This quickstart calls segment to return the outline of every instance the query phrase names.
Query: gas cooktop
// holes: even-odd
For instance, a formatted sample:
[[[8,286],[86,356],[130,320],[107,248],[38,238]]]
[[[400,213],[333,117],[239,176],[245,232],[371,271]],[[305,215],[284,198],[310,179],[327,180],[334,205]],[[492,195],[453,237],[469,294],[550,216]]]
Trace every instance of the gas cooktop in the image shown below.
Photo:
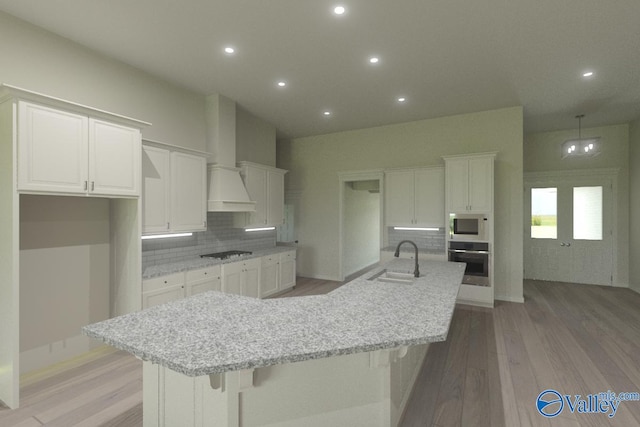
[[[215,253],[200,255],[201,258],[207,257],[211,258],[222,259],[220,260],[225,259],[239,257],[243,255],[249,255],[253,253],[249,251],[231,250],[232,251],[227,251]]]

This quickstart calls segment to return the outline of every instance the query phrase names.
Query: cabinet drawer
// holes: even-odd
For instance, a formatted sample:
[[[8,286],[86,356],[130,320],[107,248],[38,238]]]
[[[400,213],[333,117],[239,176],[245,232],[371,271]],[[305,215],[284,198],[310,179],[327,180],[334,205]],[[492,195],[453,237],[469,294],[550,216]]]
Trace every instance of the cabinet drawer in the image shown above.
[[[219,265],[209,267],[195,270],[191,270],[186,272],[186,282],[188,283],[205,279],[215,278],[219,278],[221,274],[221,266]]]
[[[184,280],[185,276],[183,272],[173,274],[159,277],[151,279],[145,280],[142,283],[143,292],[147,292],[168,287],[184,284]]]
[[[269,255],[261,257],[262,261],[262,267],[266,267],[272,265],[277,264],[280,260],[279,254],[272,254],[274,255]]]
[[[288,251],[290,252],[285,252],[280,254],[280,259],[283,261],[292,261],[296,259],[296,251]]]

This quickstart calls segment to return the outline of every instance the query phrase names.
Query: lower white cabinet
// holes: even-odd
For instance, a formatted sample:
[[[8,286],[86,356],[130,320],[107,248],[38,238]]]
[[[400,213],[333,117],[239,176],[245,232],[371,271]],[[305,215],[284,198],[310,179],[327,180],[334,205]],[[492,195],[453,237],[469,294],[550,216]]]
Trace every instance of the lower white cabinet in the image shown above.
[[[260,298],[260,280],[261,276],[260,272],[262,263],[261,258],[255,258],[226,264],[222,264],[222,292],[257,298]]]
[[[146,308],[183,298],[185,295],[185,273],[182,272],[156,278],[144,280],[142,283],[142,309]]]
[[[294,250],[240,261],[172,274],[142,281],[142,305],[143,309],[200,293],[210,291],[218,291],[256,298],[266,297],[295,286],[296,280],[296,251]]]
[[[261,298],[267,297],[279,291],[280,267],[280,254],[271,255],[262,257],[260,293]]]
[[[189,296],[208,291],[221,291],[221,266],[219,265],[210,267],[188,271],[186,273],[186,277],[185,296]]]
[[[296,283],[296,250],[280,253],[279,272],[279,291],[289,289],[294,287]]]

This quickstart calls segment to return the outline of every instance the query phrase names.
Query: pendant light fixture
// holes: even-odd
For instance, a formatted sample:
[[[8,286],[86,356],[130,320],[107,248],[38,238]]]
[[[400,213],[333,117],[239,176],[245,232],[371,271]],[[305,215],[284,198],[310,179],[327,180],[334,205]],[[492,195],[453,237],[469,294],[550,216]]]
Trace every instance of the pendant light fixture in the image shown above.
[[[575,117],[578,121],[578,138],[565,141],[562,145],[562,159],[569,157],[589,156],[591,157],[600,154],[600,137],[596,137],[582,138],[581,131],[581,121],[585,114],[582,114]]]

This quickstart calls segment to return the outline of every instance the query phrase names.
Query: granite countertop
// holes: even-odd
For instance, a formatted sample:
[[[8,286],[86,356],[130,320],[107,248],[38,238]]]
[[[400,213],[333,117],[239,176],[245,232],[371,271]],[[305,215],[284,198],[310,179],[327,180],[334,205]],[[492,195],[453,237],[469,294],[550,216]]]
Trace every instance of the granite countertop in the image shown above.
[[[413,272],[413,260],[395,259],[326,295],[263,300],[211,291],[83,327],[84,334],[131,353],[138,357],[164,366],[188,376],[197,376],[354,353],[441,341],[446,339],[465,265],[461,263],[430,261],[420,261],[421,276],[410,285],[365,280],[384,268],[394,271]]]
[[[163,264],[147,267],[142,274],[142,279],[148,279],[185,271],[240,261],[288,251],[296,250],[296,248],[291,246],[277,246],[266,249],[253,250],[252,254],[221,260],[213,258],[203,258],[197,257],[184,261],[163,263]]]

